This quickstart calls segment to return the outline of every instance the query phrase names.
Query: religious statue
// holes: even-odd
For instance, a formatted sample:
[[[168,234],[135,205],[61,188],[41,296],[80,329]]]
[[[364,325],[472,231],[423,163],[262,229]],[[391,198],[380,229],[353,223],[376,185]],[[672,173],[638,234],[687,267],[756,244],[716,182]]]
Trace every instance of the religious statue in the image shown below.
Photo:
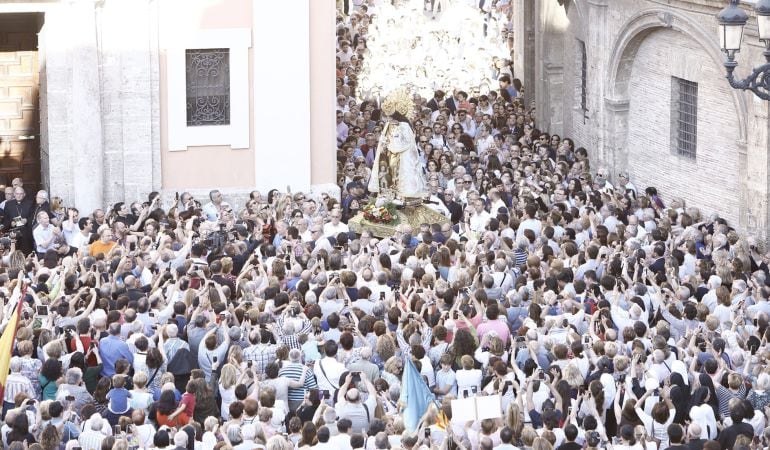
[[[407,90],[402,88],[392,92],[383,102],[382,111],[388,118],[379,141],[368,188],[370,192],[375,192],[381,195],[391,191],[395,199],[401,200],[426,198],[428,194],[424,170],[420,161],[414,132],[411,127],[409,117],[413,112],[414,108],[411,96]]]

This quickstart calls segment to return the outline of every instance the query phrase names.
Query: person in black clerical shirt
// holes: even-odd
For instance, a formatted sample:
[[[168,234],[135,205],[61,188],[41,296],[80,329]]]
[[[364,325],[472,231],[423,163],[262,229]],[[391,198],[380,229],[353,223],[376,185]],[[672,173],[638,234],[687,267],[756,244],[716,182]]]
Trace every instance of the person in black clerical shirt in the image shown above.
[[[14,189],[14,198],[6,202],[4,224],[6,230],[18,229],[17,246],[24,254],[28,254],[33,250],[32,227],[32,218],[33,206],[32,201],[26,198],[25,191],[21,186]]]

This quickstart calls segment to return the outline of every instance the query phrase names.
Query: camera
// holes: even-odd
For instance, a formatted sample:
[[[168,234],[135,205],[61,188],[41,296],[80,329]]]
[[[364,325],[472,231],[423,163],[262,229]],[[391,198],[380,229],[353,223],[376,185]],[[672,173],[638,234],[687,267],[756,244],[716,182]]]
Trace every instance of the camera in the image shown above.
[[[218,231],[211,231],[203,241],[203,243],[205,246],[213,251],[217,251],[223,247],[229,240],[231,236],[226,230],[226,224],[220,222]]]

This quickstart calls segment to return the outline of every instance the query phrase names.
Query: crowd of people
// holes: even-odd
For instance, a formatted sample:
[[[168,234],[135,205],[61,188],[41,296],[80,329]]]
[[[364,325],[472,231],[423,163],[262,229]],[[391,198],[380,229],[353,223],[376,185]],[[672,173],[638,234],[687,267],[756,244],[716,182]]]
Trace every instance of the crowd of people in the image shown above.
[[[764,243],[742,236],[714,213],[706,216],[677,197],[664,202],[652,186],[640,191],[625,174],[591,168],[587,150],[537,128],[533,106],[523,101],[521,84],[508,73],[498,73],[499,89],[479,93],[437,90],[431,100],[415,95],[416,117],[412,122],[430,191],[429,204],[452,219],[447,224],[397,225],[395,235],[377,238],[368,230],[351,234],[346,222],[371,200],[365,191],[384,119],[375,101],[355,99],[356,62],[366,57],[366,27],[377,1],[355,2],[349,15],[340,14],[339,51],[352,37],[355,57],[339,63],[337,129],[341,198],[255,190],[242,208],[228,203],[217,190],[202,200],[184,192],[165,205],[157,192],[142,201],[82,212],[41,190],[31,200],[20,178],[5,189],[0,234],[0,319],[5,337],[16,326],[5,384],[0,435],[3,448],[55,450],[168,449],[369,450],[435,448],[445,450],[585,449],[642,450],[759,449],[770,445],[770,346],[770,271]],[[400,395],[416,381],[404,374],[414,368],[434,398],[414,424],[405,422],[405,412],[416,405]],[[452,400],[499,397],[499,409],[479,420],[460,420]],[[510,19],[506,1],[495,5]]]

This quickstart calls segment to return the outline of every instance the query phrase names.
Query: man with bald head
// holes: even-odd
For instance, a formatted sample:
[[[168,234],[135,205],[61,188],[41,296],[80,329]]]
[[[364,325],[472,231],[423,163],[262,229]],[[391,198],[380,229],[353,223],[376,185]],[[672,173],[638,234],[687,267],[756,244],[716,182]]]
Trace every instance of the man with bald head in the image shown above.
[[[702,429],[703,431],[701,424],[697,422],[692,422],[687,428],[687,442],[686,446],[688,450],[702,450],[707,439],[701,439]]]
[[[361,401],[361,394],[353,382],[353,373],[349,372],[338,392],[338,401],[335,406],[339,418],[346,418],[350,420],[352,424],[350,432],[355,433],[365,433],[368,429],[376,407],[376,401],[377,393],[374,386],[365,372],[360,372],[361,384],[364,384],[369,394],[365,401]]]

